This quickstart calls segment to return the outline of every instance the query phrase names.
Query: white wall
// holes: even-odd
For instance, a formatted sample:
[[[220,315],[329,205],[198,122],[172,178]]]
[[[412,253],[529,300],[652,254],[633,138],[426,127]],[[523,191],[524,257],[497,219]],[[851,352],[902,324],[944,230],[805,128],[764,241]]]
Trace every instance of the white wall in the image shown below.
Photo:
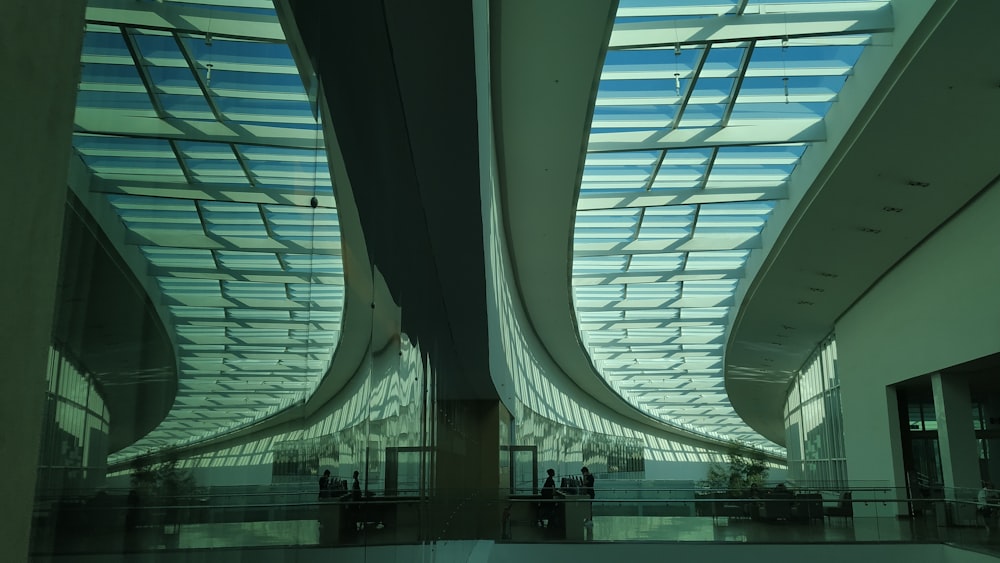
[[[894,393],[886,389],[889,385],[1000,351],[1000,230],[996,221],[1000,216],[1000,185],[994,184],[902,261],[881,280],[839,320],[836,327],[844,416],[844,429],[850,481],[880,481],[899,486],[903,484],[898,449],[889,446],[898,441]]]

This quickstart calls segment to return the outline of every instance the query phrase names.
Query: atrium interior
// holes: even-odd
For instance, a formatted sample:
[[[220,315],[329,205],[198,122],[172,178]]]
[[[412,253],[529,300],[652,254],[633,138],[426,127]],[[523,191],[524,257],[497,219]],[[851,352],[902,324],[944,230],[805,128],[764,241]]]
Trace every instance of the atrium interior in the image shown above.
[[[890,545],[894,556],[949,561],[948,545],[995,549],[1000,477],[1000,137],[999,5],[968,0],[390,0],[350,3],[301,0],[60,0],[58,7],[16,2],[0,7],[0,54],[15,86],[4,91],[8,209],[4,344],[11,382],[0,403],[10,478],[1,485],[11,507],[0,538],[14,558],[46,561],[141,557],[305,561],[337,548],[347,557],[417,557],[415,552],[373,550],[439,545],[442,560],[652,557],[646,542],[665,542],[693,558],[699,545],[721,560],[735,544],[754,544],[754,558],[784,557],[774,545],[798,543],[803,557],[867,557]],[[579,555],[588,540],[601,550]]]

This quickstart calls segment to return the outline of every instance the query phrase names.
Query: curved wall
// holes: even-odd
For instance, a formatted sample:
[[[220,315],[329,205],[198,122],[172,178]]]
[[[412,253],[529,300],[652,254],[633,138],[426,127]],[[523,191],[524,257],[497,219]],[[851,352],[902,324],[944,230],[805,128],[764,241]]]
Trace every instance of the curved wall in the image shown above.
[[[703,480],[709,463],[722,461],[731,444],[712,442],[675,434],[650,418],[648,426],[625,417],[594,398],[575,383],[552,358],[536,334],[527,314],[515,279],[501,202],[504,187],[498,163],[493,122],[490,77],[489,48],[491,41],[488,31],[486,7],[480,3],[476,16],[478,65],[480,190],[482,205],[490,338],[490,371],[501,400],[514,416],[514,440],[517,445],[537,444],[545,451],[547,425],[537,422],[543,419],[595,436],[622,437],[641,445],[645,462],[645,477],[649,479]],[[587,460],[558,458],[548,460],[560,466],[560,474],[569,467],[568,463]],[[781,470],[776,469],[774,476],[780,478]]]

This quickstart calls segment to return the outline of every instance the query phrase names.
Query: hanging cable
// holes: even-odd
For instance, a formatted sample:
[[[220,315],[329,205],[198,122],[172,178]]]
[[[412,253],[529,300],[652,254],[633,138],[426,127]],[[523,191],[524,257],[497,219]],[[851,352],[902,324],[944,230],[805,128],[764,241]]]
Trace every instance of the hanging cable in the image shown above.
[[[783,79],[782,77],[785,104],[789,104],[789,77],[788,77],[786,60],[789,41],[787,29],[787,15],[786,13],[784,24],[785,30],[785,34],[781,42]]]
[[[676,93],[679,97],[681,92],[681,87],[679,67],[679,59],[681,52],[680,45],[676,44],[674,49],[675,61],[675,70],[674,74],[675,90]]]

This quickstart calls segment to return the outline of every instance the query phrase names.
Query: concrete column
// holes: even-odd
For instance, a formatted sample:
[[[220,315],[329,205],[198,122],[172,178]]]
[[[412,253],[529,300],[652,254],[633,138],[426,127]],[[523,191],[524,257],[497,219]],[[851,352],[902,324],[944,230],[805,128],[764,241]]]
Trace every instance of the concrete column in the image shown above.
[[[971,398],[967,382],[961,378],[934,373],[931,378],[938,429],[938,437],[944,482],[947,498],[974,498],[980,484],[980,476],[978,451],[972,417]]]
[[[5,72],[4,87],[0,89],[0,106],[5,112],[0,124],[0,138],[5,139],[0,154],[0,168],[3,172],[4,221],[0,222],[0,244],[5,272],[0,278],[0,355],[3,359],[3,388],[0,398],[0,457],[4,462],[4,478],[0,480],[0,498],[4,499],[3,524],[0,528],[0,548],[6,561],[27,561],[28,547],[42,417],[47,356],[54,307],[76,89],[78,82],[85,2],[81,0],[10,0],[0,3],[0,66]]]

